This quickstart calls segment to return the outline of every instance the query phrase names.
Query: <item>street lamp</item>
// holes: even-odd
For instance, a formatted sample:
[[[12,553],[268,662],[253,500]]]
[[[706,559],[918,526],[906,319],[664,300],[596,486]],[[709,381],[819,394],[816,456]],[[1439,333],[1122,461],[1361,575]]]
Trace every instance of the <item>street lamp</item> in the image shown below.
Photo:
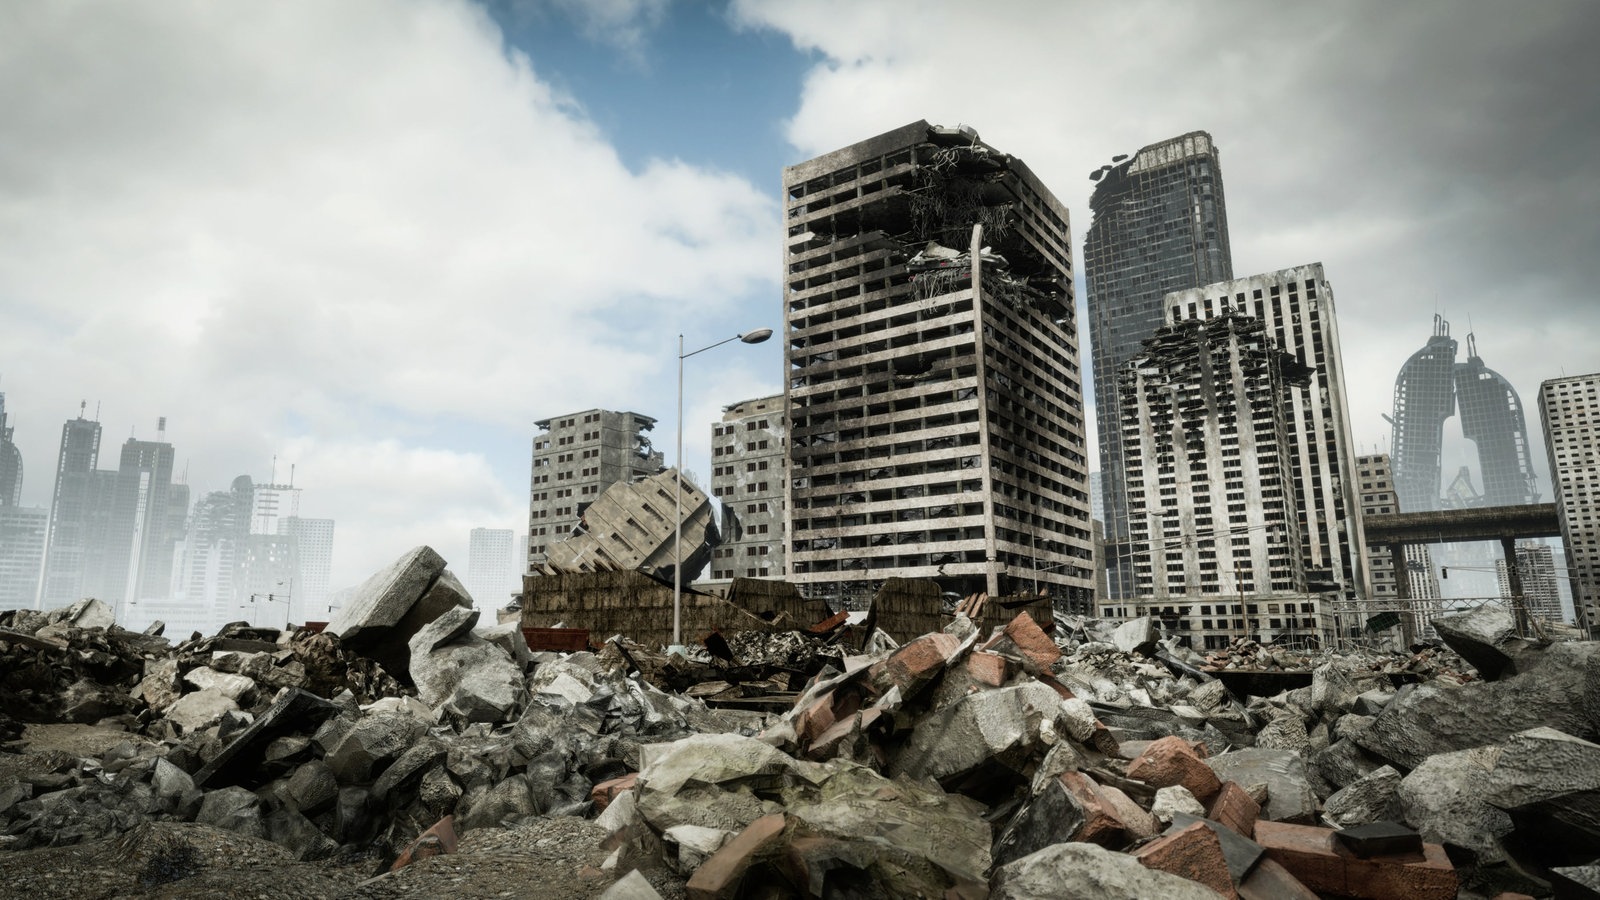
[[[749,344],[757,344],[765,341],[772,336],[772,329],[763,328],[734,336],[691,352],[684,353],[684,337],[680,332],[678,362],[676,467],[674,498],[675,502],[675,522],[676,528],[675,545],[673,624],[673,646],[681,646],[682,534],[681,486],[683,475],[683,384],[684,359],[736,340]]]

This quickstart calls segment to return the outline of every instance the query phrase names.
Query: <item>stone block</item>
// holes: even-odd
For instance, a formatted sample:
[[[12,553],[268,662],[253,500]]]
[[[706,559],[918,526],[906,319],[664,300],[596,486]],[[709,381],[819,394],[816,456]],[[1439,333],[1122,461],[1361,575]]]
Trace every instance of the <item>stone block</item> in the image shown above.
[[[1118,626],[1111,635],[1111,643],[1120,651],[1127,653],[1139,652],[1148,656],[1154,653],[1160,636],[1154,621],[1149,615],[1127,621]]]
[[[1016,647],[1019,652],[1041,670],[1048,671],[1051,667],[1063,654],[1052,639],[1041,629],[1027,612],[1021,612],[1006,625],[1002,632]]]
[[[1211,767],[1197,755],[1189,743],[1174,735],[1153,741],[1127,768],[1128,776],[1156,787],[1181,785],[1203,803],[1214,797],[1221,788],[1221,781]]]
[[[691,876],[685,886],[686,897],[690,900],[730,900],[737,895],[744,876],[751,866],[764,858],[775,855],[781,844],[787,823],[783,814],[768,814],[757,819],[708,858]]]
[[[1275,821],[1314,822],[1317,814],[1317,797],[1310,785],[1304,757],[1294,751],[1253,748],[1246,748],[1225,753],[1206,761],[1219,779],[1233,781],[1243,786],[1267,784],[1269,797],[1263,807],[1263,817]]]
[[[1332,829],[1263,820],[1257,823],[1256,837],[1270,859],[1280,864],[1302,884],[1313,891],[1345,897],[1378,899],[1403,897],[1407,900],[1447,900],[1456,896],[1458,885],[1456,873],[1441,845],[1427,843],[1420,854],[1362,859],[1340,845]]]
[[[1224,783],[1217,796],[1213,800],[1206,816],[1246,837],[1253,837],[1255,824],[1261,813],[1261,808],[1237,782],[1229,781]]]
[[[1006,682],[1008,665],[1005,658],[996,654],[984,651],[970,654],[966,660],[968,673],[975,683],[989,687],[1000,687]]]
[[[377,633],[395,626],[401,621],[445,569],[445,560],[430,547],[420,546],[410,551],[388,567],[374,574],[351,592],[324,630],[338,635],[344,643],[353,647],[365,646],[377,638]]]
[[[1140,848],[1134,855],[1146,867],[1171,873],[1206,886],[1229,898],[1237,897],[1219,837],[1202,822],[1195,822],[1187,826],[1173,830]]]
[[[1104,900],[1108,898],[1159,898],[1163,900],[1217,900],[1217,892],[1198,883],[1160,870],[1147,868],[1131,855],[1110,851],[1097,845],[1080,843],[1058,843],[997,868],[990,900]]]
[[[1324,803],[1323,818],[1329,823],[1341,828],[1399,818],[1404,814],[1398,795],[1403,776],[1390,766],[1384,766],[1330,795]]]
[[[1515,674],[1514,658],[1510,651],[1517,645],[1516,624],[1510,610],[1497,604],[1484,604],[1472,610],[1433,617],[1432,623],[1440,638],[1453,650],[1474,667],[1485,680],[1493,681],[1505,674]]]

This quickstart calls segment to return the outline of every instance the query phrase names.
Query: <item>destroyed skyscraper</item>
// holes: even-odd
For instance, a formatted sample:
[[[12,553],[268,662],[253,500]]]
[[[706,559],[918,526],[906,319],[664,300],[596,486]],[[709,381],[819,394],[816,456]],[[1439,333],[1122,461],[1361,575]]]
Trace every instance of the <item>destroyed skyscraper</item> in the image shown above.
[[[723,543],[713,551],[710,577],[717,580],[739,577],[782,577],[784,573],[784,397],[780,395],[748,400],[726,406],[722,422],[712,425],[712,493],[721,503],[721,534]]]
[[[809,595],[839,602],[865,600],[888,576],[935,578],[945,591],[1007,593],[1045,589],[1077,611],[1089,609],[1092,585],[1092,554],[1068,212],[1021,161],[983,143],[971,128],[942,128],[919,121],[786,169],[785,318],[789,459],[790,579]]]
[[[5,394],[0,391],[0,507],[17,506],[20,502],[23,471],[22,458],[19,450],[14,443],[14,428],[10,425],[9,416],[5,411]]]
[[[535,436],[533,443],[527,563],[529,572],[537,571],[547,559],[548,546],[571,535],[585,508],[613,484],[662,472],[664,455],[655,451],[646,433],[654,427],[655,419],[636,413],[594,409],[538,421],[534,424],[545,433]]]
[[[1578,626],[1590,630],[1600,623],[1600,373],[1551,379],[1541,384],[1538,399],[1555,500],[1559,511],[1567,565]]]
[[[1450,335],[1449,322],[1435,314],[1433,332],[1425,346],[1410,357],[1396,378],[1392,416],[1387,419],[1393,425],[1392,461],[1400,508],[1408,513],[1441,509],[1441,466],[1444,424],[1460,407],[1462,435],[1475,443],[1483,488],[1479,504],[1490,506],[1520,505],[1537,502],[1539,498],[1531,462],[1524,411],[1517,391],[1506,379],[1487,367],[1477,353],[1474,335],[1467,335],[1468,360],[1456,363],[1457,342]]]
[[[1164,302],[1171,328],[1162,331],[1124,369],[1121,387],[1124,456],[1128,463],[1129,538],[1116,546],[1107,566],[1132,575],[1133,608],[1110,606],[1124,614],[1159,613],[1189,620],[1213,642],[1240,631],[1264,635],[1294,629],[1295,637],[1330,637],[1338,626],[1333,601],[1353,602],[1368,595],[1354,464],[1332,296],[1319,263],[1170,294]],[[1209,625],[1203,607],[1183,606],[1183,601],[1227,595],[1233,602],[1212,606]],[[1272,605],[1278,605],[1280,625],[1272,626]]]
[[[1122,155],[1090,175],[1097,183],[1090,201],[1093,218],[1085,241],[1084,258],[1097,416],[1099,468],[1103,474],[1106,536],[1116,559],[1115,543],[1127,537],[1129,525],[1117,384],[1118,373],[1163,323],[1163,298],[1169,293],[1231,279],[1233,274],[1219,151],[1207,132],[1197,131],[1141,148],[1131,159]],[[1108,573],[1111,596],[1133,595],[1128,572],[1114,570]]]

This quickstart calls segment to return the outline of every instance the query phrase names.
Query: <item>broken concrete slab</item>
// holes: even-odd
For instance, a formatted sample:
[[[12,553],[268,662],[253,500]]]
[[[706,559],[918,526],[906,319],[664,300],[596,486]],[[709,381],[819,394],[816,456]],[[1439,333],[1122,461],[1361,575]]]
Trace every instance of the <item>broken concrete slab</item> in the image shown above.
[[[1431,623],[1441,639],[1477,670],[1485,680],[1493,681],[1505,674],[1516,674],[1515,654],[1528,644],[1517,637],[1515,620],[1510,610],[1498,604],[1484,604],[1472,610],[1433,617]]]
[[[217,690],[197,690],[184,695],[165,710],[166,720],[180,726],[185,734],[196,732],[219,723],[225,714],[239,709],[238,704],[231,698]]]
[[[1120,651],[1126,653],[1140,653],[1147,656],[1154,655],[1160,636],[1154,619],[1148,615],[1129,620],[1117,626],[1110,636],[1111,643]]]
[[[425,731],[425,727],[410,716],[402,713],[385,713],[365,716],[355,722],[328,751],[325,761],[341,784],[354,784],[368,781],[380,773],[394,760],[398,759]]]
[[[408,552],[387,568],[374,574],[347,595],[344,603],[324,630],[337,635],[350,647],[363,647],[374,643],[382,632],[397,625],[438,578],[446,566],[444,559],[429,546],[420,546]]]
[[[1427,759],[1402,779],[1398,794],[1405,822],[1420,832],[1424,840],[1461,848],[1474,854],[1480,866],[1505,862],[1507,855],[1501,839],[1513,831],[1513,821],[1507,813],[1488,804],[1485,799],[1490,772],[1499,753],[1499,747],[1481,747],[1476,749],[1437,754]]]
[[[951,790],[966,786],[981,793],[988,785],[1020,778],[1030,761],[1045,755],[1047,740],[1054,740],[1053,722],[1060,708],[1060,699],[1053,690],[1034,681],[965,697],[949,707],[929,713],[921,719],[907,744],[890,760],[890,775],[904,774],[912,778],[932,777]]]
[[[1219,779],[1244,785],[1267,784],[1268,798],[1262,813],[1264,819],[1283,822],[1314,822],[1317,814],[1317,798],[1309,783],[1304,757],[1292,751],[1255,748],[1247,748],[1228,752],[1205,761]]]
[[[1392,767],[1383,766],[1329,796],[1324,803],[1323,818],[1332,825],[1341,828],[1403,818],[1403,811],[1399,796],[1402,775]]]
[[[1165,900],[1217,900],[1218,894],[1210,888],[1177,875],[1145,867],[1133,856],[1108,850],[1097,845],[1080,843],[1058,843],[997,868],[992,883],[991,900],[1102,900],[1109,897],[1154,898]]]
[[[275,739],[295,732],[312,730],[339,711],[341,707],[300,688],[287,688],[280,692],[272,705],[195,774],[195,783],[203,788],[260,780],[259,768],[267,748]]]

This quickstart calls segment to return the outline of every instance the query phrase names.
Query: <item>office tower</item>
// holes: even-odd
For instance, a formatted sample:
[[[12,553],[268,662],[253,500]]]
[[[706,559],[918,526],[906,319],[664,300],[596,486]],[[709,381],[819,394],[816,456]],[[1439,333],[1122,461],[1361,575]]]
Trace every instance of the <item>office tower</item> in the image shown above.
[[[41,609],[51,609],[69,604],[96,592],[99,584],[89,585],[88,573],[93,568],[96,582],[103,566],[105,521],[109,514],[114,475],[109,481],[96,471],[101,431],[99,422],[84,419],[80,407],[80,415],[63,426],[47,536],[46,555],[39,593]]]
[[[157,441],[142,441],[131,438],[121,446],[119,466],[116,475],[111,528],[108,537],[104,586],[97,597],[123,615],[129,601],[145,599],[167,599],[171,593],[172,558],[174,543],[169,531],[168,505],[172,499],[173,446],[165,441],[165,421],[164,417],[159,421]]]
[[[20,505],[23,468],[21,453],[14,443],[14,427],[10,425],[9,415],[5,412],[5,394],[0,391],[0,508]]]
[[[548,545],[571,535],[586,507],[611,485],[658,473],[663,470],[663,455],[654,449],[647,435],[657,420],[637,413],[594,409],[539,421],[534,424],[545,433],[535,436],[533,443],[528,546],[527,553],[528,571],[534,571],[545,562]]]
[[[335,520],[322,518],[307,518],[289,514],[278,521],[279,531],[293,542],[298,568],[292,592],[291,619],[297,623],[329,620],[329,601]]]
[[[1144,147],[1130,158],[1121,155],[1089,177],[1097,182],[1090,201],[1093,218],[1085,241],[1084,258],[1097,417],[1099,467],[1104,479],[1107,541],[1112,545],[1126,537],[1128,526],[1117,383],[1120,370],[1164,322],[1163,300],[1169,293],[1232,279],[1233,274],[1219,153],[1208,132],[1197,131]],[[1111,595],[1122,596],[1128,572],[1108,572]]]
[[[946,592],[1005,594],[1046,591],[1075,612],[1091,608],[1092,546],[1067,210],[1021,161],[981,142],[972,128],[940,128],[921,120],[784,170],[786,236],[784,294],[789,523],[788,577],[807,594],[839,605],[864,603],[891,576],[936,579]]]
[[[784,400],[782,394],[735,403],[724,408],[723,421],[712,426],[712,492],[721,503],[721,544],[713,550],[710,578],[729,579],[736,577],[782,577],[784,573]]]
[[[1552,482],[1560,520],[1577,622],[1586,631],[1600,624],[1600,373],[1547,380],[1541,384],[1538,398]]]
[[[1372,585],[1370,610],[1358,610],[1352,617],[1358,629],[1357,634],[1370,634],[1364,630],[1364,619],[1385,611],[1398,611],[1412,618],[1402,622],[1402,635],[1407,638],[1431,635],[1431,618],[1439,609],[1440,585],[1436,576],[1429,547],[1421,544],[1406,544],[1403,549],[1404,567],[1407,577],[1408,601],[1399,603],[1394,559],[1388,546],[1368,546],[1366,554]],[[1388,453],[1357,456],[1362,516],[1395,514],[1402,510]]]
[[[1549,623],[1560,623],[1564,621],[1553,550],[1549,545],[1538,541],[1518,541],[1515,548],[1516,563],[1524,605],[1532,618]],[[1506,567],[1506,559],[1496,559],[1496,573],[1501,597],[1513,597],[1510,575]]]
[[[1308,592],[1321,598],[1312,604],[1320,632],[1336,627],[1330,605],[1357,603],[1369,594],[1358,496],[1354,444],[1351,437],[1333,295],[1320,263],[1210,285],[1169,295],[1165,302],[1170,319],[1211,318],[1230,310],[1260,320],[1275,348],[1294,356],[1308,376],[1291,387],[1282,405],[1290,451],[1286,470],[1296,503],[1299,555]],[[1145,474],[1146,489],[1161,487]],[[1240,498],[1228,497],[1231,516]],[[1133,544],[1129,559],[1146,549]]]
[[[0,505],[0,610],[34,608],[43,563],[49,520],[49,511],[43,508],[24,507],[19,505]]]
[[[1209,650],[1226,647],[1236,637],[1302,639],[1316,635],[1315,598],[1308,591],[1293,463],[1296,450],[1287,413],[1294,391],[1310,382],[1310,369],[1276,347],[1265,322],[1224,304],[1200,318],[1181,318],[1159,329],[1127,363],[1117,384],[1128,502],[1128,534],[1120,549],[1133,550],[1117,567],[1133,576],[1134,602],[1110,600],[1109,616],[1160,615],[1170,628]]]
[[[229,491],[211,491],[196,502],[184,544],[184,559],[181,568],[181,597],[185,602],[208,610],[212,627],[240,618],[236,596],[244,589],[245,581],[242,570],[246,560],[250,520],[254,496],[254,485],[249,476],[239,476],[232,483]]]
[[[464,585],[479,608],[493,610],[506,606],[512,595],[520,592],[521,576],[526,551],[518,546],[516,533],[510,529],[480,528],[471,529],[469,540],[468,561]]]
[[[1436,313],[1432,333],[1426,345],[1410,357],[1396,378],[1392,423],[1393,468],[1400,506],[1410,512],[1431,511],[1462,504],[1498,506],[1534,503],[1539,499],[1529,453],[1525,416],[1517,390],[1478,357],[1474,335],[1467,335],[1467,362],[1456,363],[1458,344],[1450,335],[1450,324]],[[1444,424],[1460,408],[1462,434],[1475,443],[1483,490],[1470,489],[1470,478],[1459,472],[1449,491],[1453,500],[1441,501],[1441,460]]]

